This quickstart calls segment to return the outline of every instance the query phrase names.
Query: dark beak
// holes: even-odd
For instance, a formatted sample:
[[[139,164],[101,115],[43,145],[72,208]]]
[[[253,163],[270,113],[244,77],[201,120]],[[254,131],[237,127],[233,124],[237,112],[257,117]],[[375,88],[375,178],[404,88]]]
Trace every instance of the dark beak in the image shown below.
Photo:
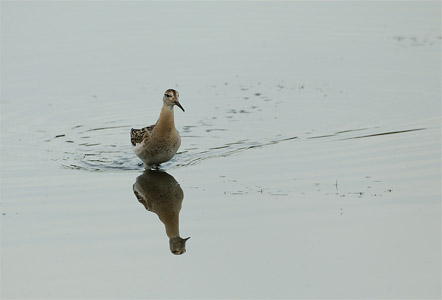
[[[185,111],[181,104],[177,101],[175,101],[174,104],[178,106],[178,107],[182,109],[183,113]]]

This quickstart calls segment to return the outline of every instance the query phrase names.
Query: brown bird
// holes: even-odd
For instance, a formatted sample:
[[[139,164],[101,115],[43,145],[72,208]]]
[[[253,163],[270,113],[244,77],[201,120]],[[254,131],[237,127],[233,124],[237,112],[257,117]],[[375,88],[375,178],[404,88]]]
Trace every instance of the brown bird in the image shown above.
[[[179,92],[173,89],[168,89],[163,96],[163,104],[159,118],[155,124],[141,129],[131,129],[131,142],[134,147],[134,152],[143,162],[146,168],[147,169],[172,159],[180,147],[181,142],[181,138],[178,131],[175,127],[174,116],[174,106],[176,105],[184,111],[184,109],[179,101]]]

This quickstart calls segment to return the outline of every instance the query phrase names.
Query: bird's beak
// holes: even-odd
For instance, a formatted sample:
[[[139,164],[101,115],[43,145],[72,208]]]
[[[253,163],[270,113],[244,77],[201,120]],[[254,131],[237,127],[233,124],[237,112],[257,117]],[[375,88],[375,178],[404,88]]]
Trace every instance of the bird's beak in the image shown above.
[[[185,111],[181,104],[180,105],[179,101],[175,101],[174,104],[178,106],[178,107],[182,109],[183,113]]]
[[[189,237],[187,238],[185,238],[184,241],[186,241],[191,238]]]

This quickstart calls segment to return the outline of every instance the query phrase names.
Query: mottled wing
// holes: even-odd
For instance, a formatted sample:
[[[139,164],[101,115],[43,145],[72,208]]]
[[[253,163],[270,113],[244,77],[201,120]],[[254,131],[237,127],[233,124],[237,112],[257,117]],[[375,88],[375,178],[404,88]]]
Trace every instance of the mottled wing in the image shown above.
[[[155,125],[150,126],[140,129],[131,129],[131,142],[134,147],[137,143],[141,143],[142,141],[145,137],[148,132],[152,131]]]

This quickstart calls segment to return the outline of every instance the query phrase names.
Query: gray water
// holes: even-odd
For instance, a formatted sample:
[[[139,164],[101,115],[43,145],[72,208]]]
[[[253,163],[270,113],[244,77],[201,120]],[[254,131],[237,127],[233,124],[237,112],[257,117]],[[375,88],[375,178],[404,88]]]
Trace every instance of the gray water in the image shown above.
[[[43,2],[1,1],[1,298],[56,299],[218,298],[441,298],[441,57],[440,2],[149,2]],[[175,121],[183,140],[178,154],[157,173],[147,174],[130,148],[129,129],[154,124],[160,112],[162,93],[169,88],[177,89],[186,112],[175,111]],[[182,238],[189,237],[183,255],[172,255],[166,230],[177,228]],[[134,189],[146,194],[136,199]]]

